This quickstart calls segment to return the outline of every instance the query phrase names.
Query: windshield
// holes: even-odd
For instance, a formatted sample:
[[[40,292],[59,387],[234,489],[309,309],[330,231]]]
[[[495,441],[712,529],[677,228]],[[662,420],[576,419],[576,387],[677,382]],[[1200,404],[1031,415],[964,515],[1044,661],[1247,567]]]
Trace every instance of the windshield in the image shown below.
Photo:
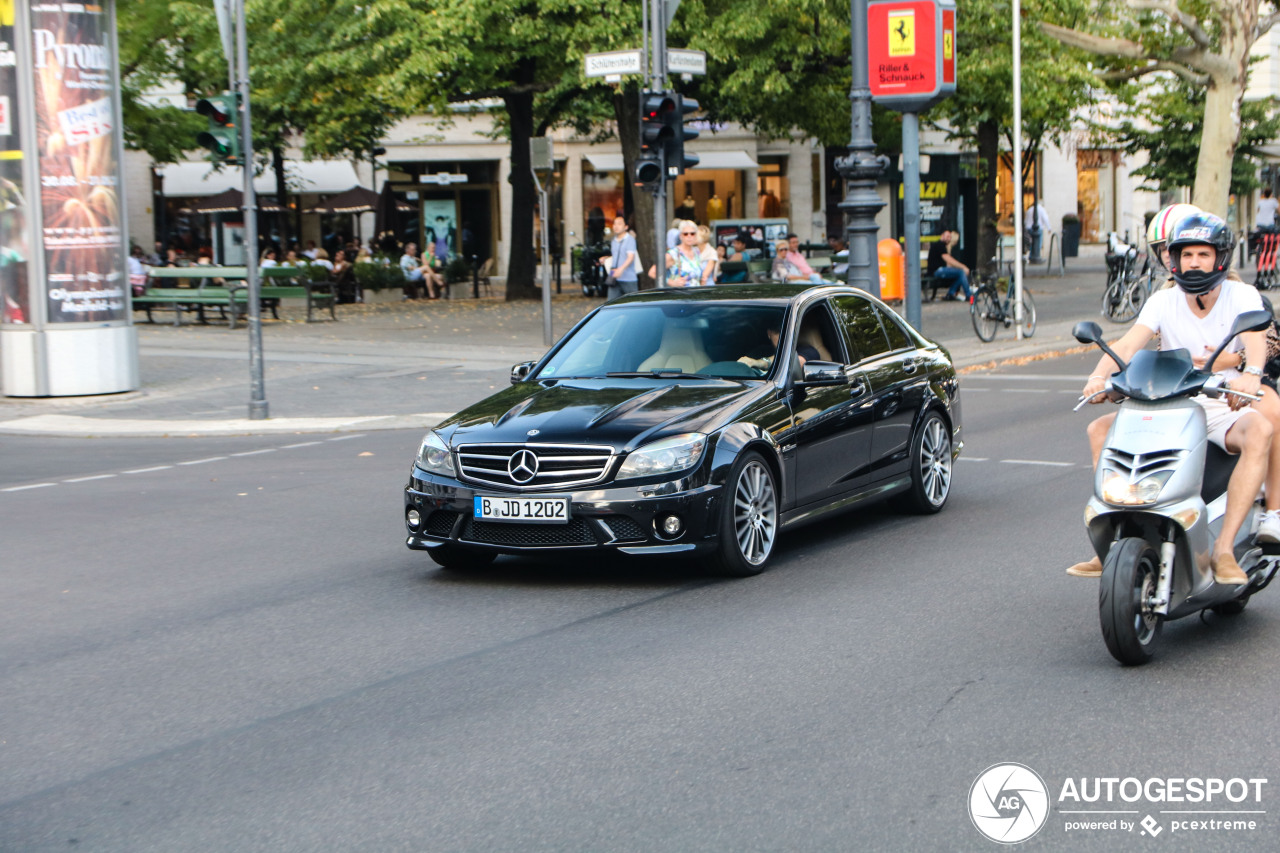
[[[686,374],[714,377],[757,379],[765,377],[772,367],[777,333],[781,328],[786,308],[780,306],[680,302],[604,307],[566,341],[535,378],[540,379],[639,374],[667,375]]]

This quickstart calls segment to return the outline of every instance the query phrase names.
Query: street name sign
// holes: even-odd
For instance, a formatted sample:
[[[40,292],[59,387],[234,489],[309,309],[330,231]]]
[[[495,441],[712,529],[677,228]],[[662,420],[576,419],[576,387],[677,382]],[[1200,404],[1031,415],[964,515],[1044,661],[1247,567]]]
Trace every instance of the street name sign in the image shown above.
[[[699,50],[673,49],[667,49],[667,65],[669,74],[687,74],[706,75],[706,53]]]
[[[440,185],[446,185],[454,183],[466,183],[469,177],[465,174],[440,172],[442,173],[424,174],[419,176],[419,183],[432,183]]]
[[[869,81],[873,100],[888,108],[903,112],[918,113],[953,93],[956,85],[955,26],[955,0],[869,0],[867,23]]]
[[[641,50],[624,50],[589,54],[584,55],[584,76],[589,77],[609,77],[627,74],[643,74]]]

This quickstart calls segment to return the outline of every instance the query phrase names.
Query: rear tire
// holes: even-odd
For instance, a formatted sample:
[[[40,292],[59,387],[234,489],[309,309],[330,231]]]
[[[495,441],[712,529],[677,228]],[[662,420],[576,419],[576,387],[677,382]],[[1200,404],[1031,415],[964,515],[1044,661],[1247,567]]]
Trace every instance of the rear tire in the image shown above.
[[[1001,316],[994,291],[983,286],[974,295],[971,310],[971,317],[974,329],[979,339],[985,342],[991,342],[995,336]]]
[[[1145,604],[1153,596],[1158,579],[1159,553],[1141,538],[1132,537],[1121,540],[1112,547],[1105,560],[1099,591],[1099,610],[1102,633],[1109,652],[1122,664],[1134,666],[1147,663],[1152,658],[1154,645],[1164,621]]]
[[[446,544],[428,550],[428,556],[439,565],[444,568],[455,571],[467,571],[483,568],[491,564],[496,557],[496,553],[490,551],[464,548],[451,544]]]
[[[1245,609],[1251,597],[1251,593],[1242,597],[1215,606],[1210,609],[1219,615],[1228,616],[1233,616],[1241,614]]]
[[[1024,288],[1022,302],[1022,336],[1028,338],[1033,336],[1036,328],[1036,312],[1034,302],[1029,291]],[[1011,303],[1010,308],[1010,314],[1013,315],[1016,310],[1016,305]],[[1014,316],[1010,316],[1011,325],[1014,320]]]
[[[926,416],[913,440],[911,448],[911,486],[909,491],[902,496],[901,504],[906,510],[920,514],[935,514],[945,506],[949,495],[953,469],[951,433],[945,421],[937,411],[930,411]]]

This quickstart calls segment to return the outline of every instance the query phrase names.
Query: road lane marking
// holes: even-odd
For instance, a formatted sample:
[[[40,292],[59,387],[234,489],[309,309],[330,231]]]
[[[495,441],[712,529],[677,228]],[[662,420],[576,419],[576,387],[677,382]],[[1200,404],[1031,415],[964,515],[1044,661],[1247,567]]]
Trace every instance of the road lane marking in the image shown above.
[[[228,458],[224,456],[216,456],[218,457],[213,457],[177,463],[178,465],[185,466],[197,465],[215,461],[219,461]]]
[[[118,474],[101,474],[99,475],[89,476],[78,478],[68,479],[61,482],[71,484],[118,477]]]
[[[1006,389],[1002,389],[1004,393],[1030,393],[1041,394],[1048,393],[1048,389],[1011,388]]]
[[[276,448],[268,448],[264,449],[230,454],[233,457],[241,457],[257,455],[276,452]]]
[[[310,442],[305,442],[283,446],[279,449],[290,449],[314,446],[321,444],[319,441],[314,441]]]
[[[173,465],[161,465],[163,466],[158,466],[141,469],[136,469],[123,471],[124,474],[137,474],[148,473],[163,470],[172,469]]]
[[[15,492],[46,487],[56,486],[56,483],[40,483],[34,484],[12,487],[0,489],[3,492]]]
[[[1004,459],[999,462],[1006,464],[1015,464],[1032,465],[1056,467],[1075,467],[1075,463],[1054,461],[1038,460],[1008,459]]]
[[[329,441],[334,442],[366,437],[368,434],[355,434],[353,435],[345,435],[327,439]]]
[[[960,461],[980,462],[984,462],[989,461],[989,457],[980,457],[962,456],[959,457]]]

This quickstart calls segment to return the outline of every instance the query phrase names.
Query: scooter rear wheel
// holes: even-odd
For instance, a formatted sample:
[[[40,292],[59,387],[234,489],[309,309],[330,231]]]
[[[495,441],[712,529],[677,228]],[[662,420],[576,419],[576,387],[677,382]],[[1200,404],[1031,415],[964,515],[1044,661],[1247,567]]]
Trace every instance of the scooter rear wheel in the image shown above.
[[[1142,665],[1151,659],[1155,642],[1164,622],[1147,604],[1154,594],[1158,579],[1159,567],[1159,553],[1143,539],[1134,537],[1120,540],[1111,549],[1105,561],[1099,592],[1099,609],[1102,632],[1108,650],[1116,660],[1126,665]]]

